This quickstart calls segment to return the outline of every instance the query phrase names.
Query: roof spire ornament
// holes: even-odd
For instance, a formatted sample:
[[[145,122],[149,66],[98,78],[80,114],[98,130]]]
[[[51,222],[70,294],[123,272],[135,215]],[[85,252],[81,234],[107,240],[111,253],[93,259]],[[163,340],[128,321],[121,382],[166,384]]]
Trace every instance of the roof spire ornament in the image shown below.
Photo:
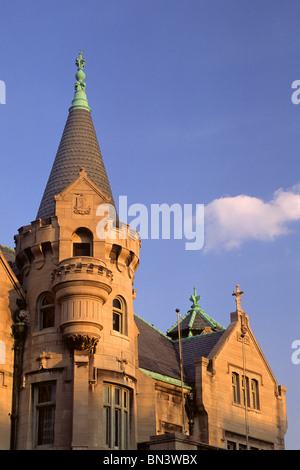
[[[241,298],[244,293],[244,291],[240,291],[239,285],[236,285],[236,291],[235,291],[231,294],[236,297],[236,312],[241,315],[239,315],[241,324],[240,323],[241,329],[241,337],[244,338],[246,334],[248,321],[244,311],[242,310],[241,305]]]
[[[242,308],[241,307],[241,298],[244,293],[244,291],[240,291],[240,286],[238,285],[236,285],[236,291],[234,291],[231,295],[236,297],[236,311],[239,312],[243,312]]]
[[[86,84],[84,81],[85,77],[85,72],[84,74],[83,68],[85,65],[86,60],[82,56],[82,51],[79,51],[79,56],[76,60],[75,63],[77,67],[77,71],[75,75],[76,80],[75,87],[75,92],[73,100],[70,109],[83,109],[91,111],[90,106],[89,108],[87,97],[85,92]]]
[[[193,310],[201,308],[199,304],[201,297],[199,294],[197,297],[196,291],[196,287],[194,287],[194,295],[191,296],[189,300],[192,302],[192,306],[191,307]]]

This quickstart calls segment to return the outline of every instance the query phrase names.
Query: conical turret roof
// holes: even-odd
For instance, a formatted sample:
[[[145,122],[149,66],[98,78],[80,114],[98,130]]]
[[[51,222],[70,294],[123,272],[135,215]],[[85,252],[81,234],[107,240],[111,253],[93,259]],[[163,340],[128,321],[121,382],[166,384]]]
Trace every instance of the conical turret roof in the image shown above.
[[[53,165],[40,205],[36,219],[43,219],[55,215],[55,201],[54,196],[57,195],[77,178],[79,173],[80,168],[84,167],[88,177],[111,199],[111,204],[114,204],[112,193],[93,123],[85,92],[85,84],[83,81],[85,75],[82,70],[85,62],[80,51],[79,58],[75,60],[78,70],[75,76],[77,80],[75,87],[75,92],[73,100]]]

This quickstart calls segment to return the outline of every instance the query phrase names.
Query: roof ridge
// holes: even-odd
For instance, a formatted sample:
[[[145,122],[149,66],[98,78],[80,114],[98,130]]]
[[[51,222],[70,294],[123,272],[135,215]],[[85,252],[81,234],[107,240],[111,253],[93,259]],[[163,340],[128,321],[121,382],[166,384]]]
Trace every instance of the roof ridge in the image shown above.
[[[190,321],[188,326],[189,330],[192,326],[195,319],[195,317],[197,313],[198,312],[194,310],[191,315]]]
[[[138,318],[146,324],[151,327],[151,328],[159,333],[167,339],[171,341],[173,340],[165,334],[161,332],[158,328],[157,328],[153,326],[155,325],[151,324],[143,318],[135,313],[134,312],[134,316]]]
[[[172,325],[167,331],[167,333],[171,331],[178,326],[178,321]],[[190,311],[189,311],[180,319],[179,323],[181,323],[190,313]]]
[[[15,252],[15,249],[2,244],[0,244],[0,249],[3,248],[7,249],[11,251]]]

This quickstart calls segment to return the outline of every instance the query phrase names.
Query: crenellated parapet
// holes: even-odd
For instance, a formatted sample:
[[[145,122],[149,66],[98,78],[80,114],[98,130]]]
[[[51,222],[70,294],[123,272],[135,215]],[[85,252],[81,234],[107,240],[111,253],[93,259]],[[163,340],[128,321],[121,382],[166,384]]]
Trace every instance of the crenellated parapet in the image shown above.
[[[55,268],[52,274],[53,285],[54,289],[56,285],[63,282],[77,281],[80,282],[92,279],[97,282],[103,278],[107,278],[111,284],[113,277],[112,271],[108,269],[103,261],[99,259],[91,257],[73,257],[68,259],[62,260],[59,264],[57,268]]]

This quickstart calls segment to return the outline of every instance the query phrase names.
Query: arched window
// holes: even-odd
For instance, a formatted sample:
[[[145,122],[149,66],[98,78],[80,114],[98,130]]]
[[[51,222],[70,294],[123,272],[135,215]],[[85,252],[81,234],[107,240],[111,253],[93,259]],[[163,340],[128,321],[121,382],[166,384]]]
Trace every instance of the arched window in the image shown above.
[[[74,233],[72,237],[72,256],[76,257],[87,256],[93,256],[93,235],[91,231],[85,228],[78,228]]]
[[[258,409],[259,409],[259,397],[258,382],[256,379],[252,379],[251,382],[251,398],[252,402],[251,404],[253,408]]]
[[[240,389],[239,380],[239,376],[237,373],[233,372],[232,375],[232,386],[233,398],[233,402],[239,404],[240,402]]]
[[[124,300],[120,297],[116,297],[113,301],[113,330],[117,331],[121,333],[126,334],[126,324],[125,322],[126,308]]]
[[[45,293],[40,297],[39,302],[39,313],[40,329],[46,329],[44,328],[54,327],[55,317],[55,304],[54,295],[51,293]]]

